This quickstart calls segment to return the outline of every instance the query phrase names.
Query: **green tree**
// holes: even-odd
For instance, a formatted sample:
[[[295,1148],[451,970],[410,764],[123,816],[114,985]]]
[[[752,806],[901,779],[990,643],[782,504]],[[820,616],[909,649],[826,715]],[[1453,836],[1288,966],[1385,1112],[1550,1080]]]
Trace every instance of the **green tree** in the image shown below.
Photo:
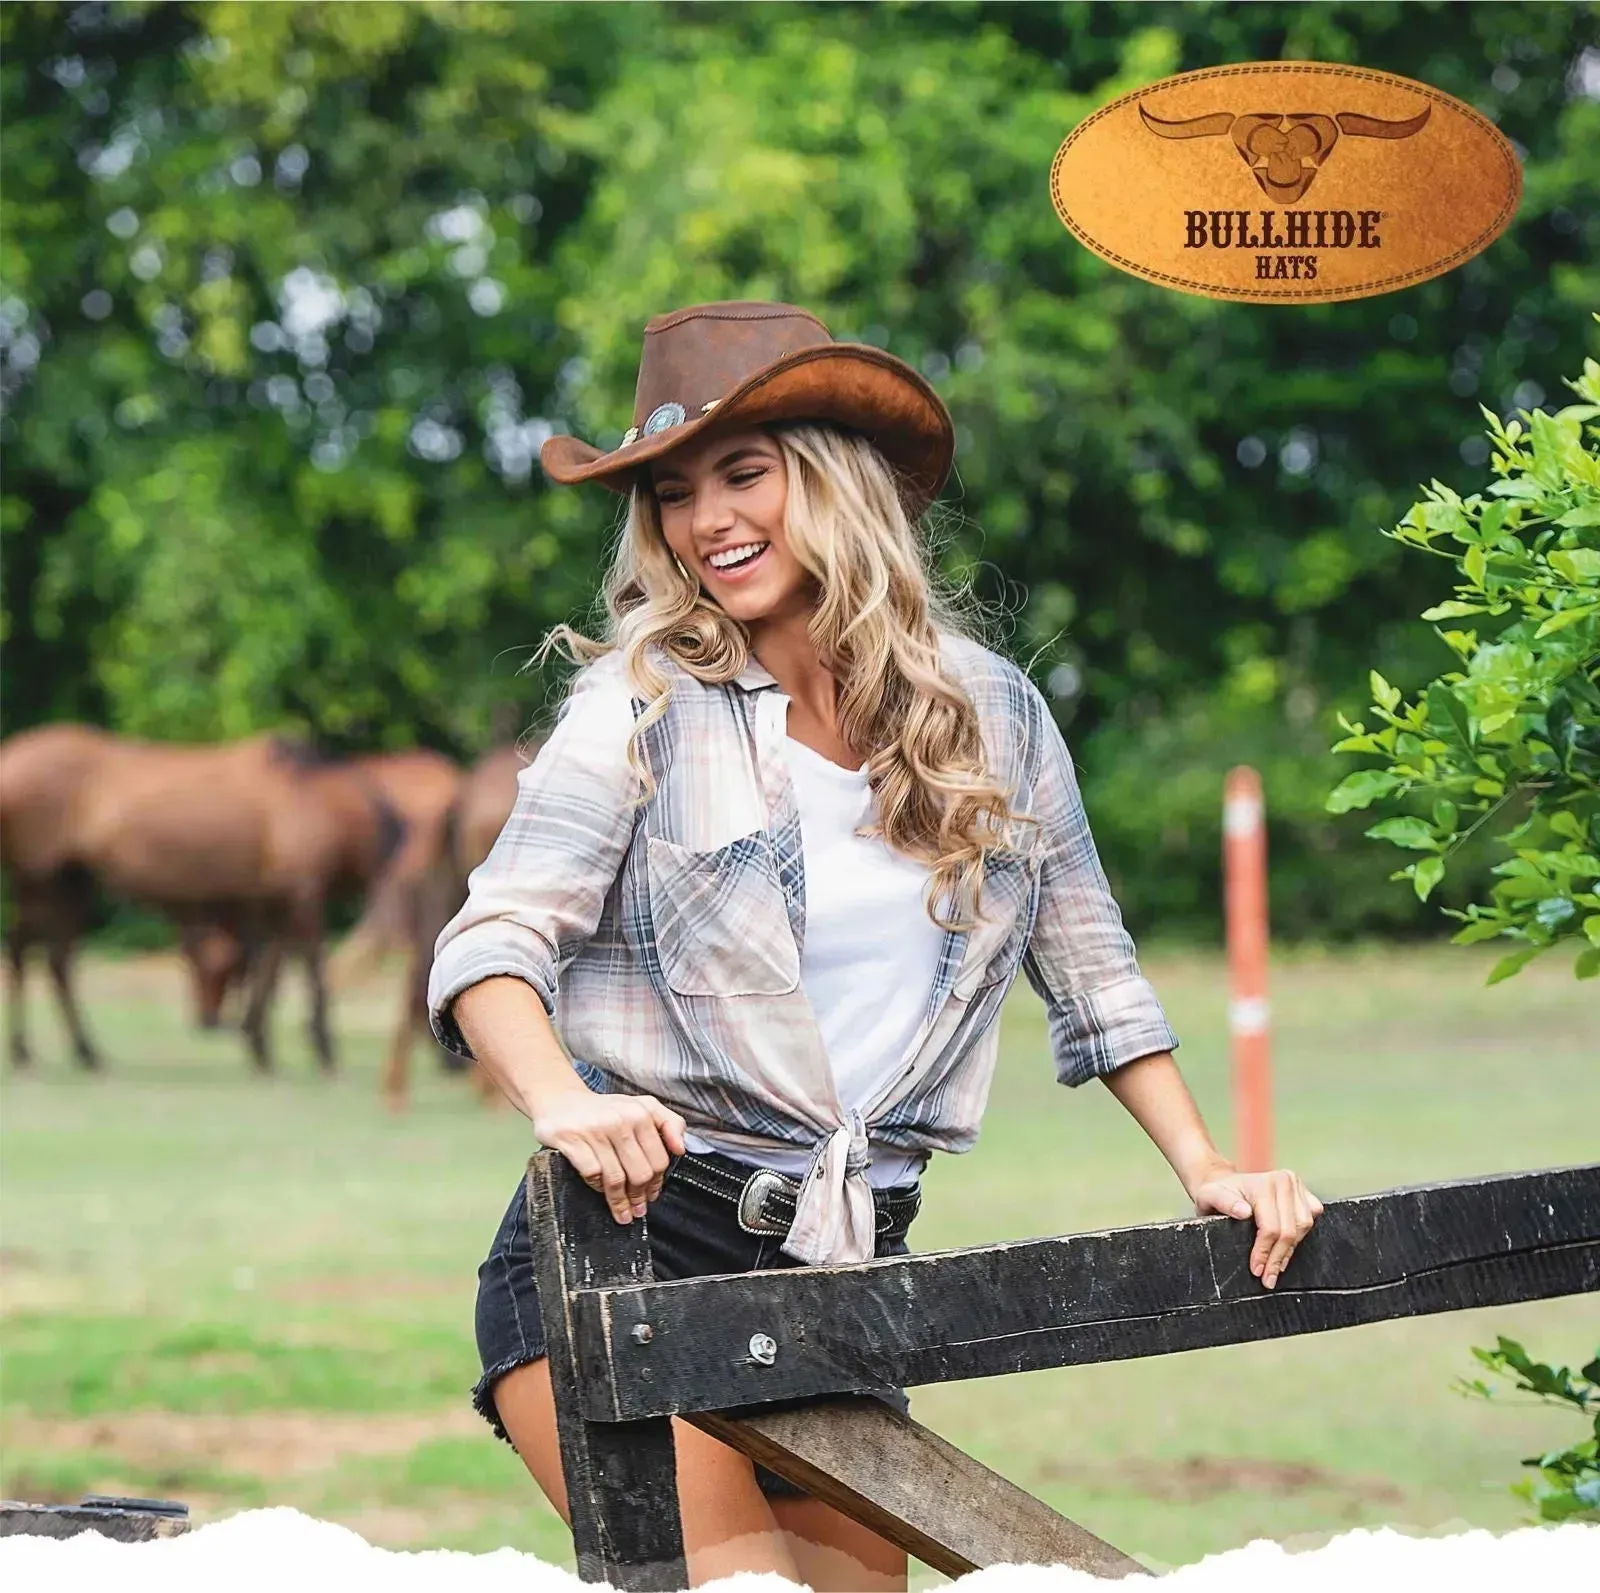
[[[1335,750],[1382,756],[1384,765],[1348,774],[1327,799],[1331,812],[1365,808],[1382,798],[1421,798],[1430,808],[1383,819],[1365,834],[1422,854],[1391,877],[1411,880],[1418,899],[1428,899],[1466,838],[1486,827],[1512,855],[1494,865],[1490,899],[1451,913],[1464,921],[1459,943],[1506,937],[1521,944],[1491,971],[1490,982],[1512,975],[1539,953],[1563,943],[1581,946],[1574,969],[1580,978],[1600,975],[1600,363],[1588,360],[1582,376],[1568,384],[1583,402],[1548,413],[1534,410],[1504,424],[1486,409],[1496,482],[1465,499],[1436,481],[1388,536],[1451,561],[1458,577],[1453,596],[1424,612],[1458,665],[1407,700],[1375,670],[1370,676],[1377,729],[1345,720],[1348,734]]]
[[[1323,724],[1362,664],[1407,687],[1429,669],[1413,627],[1423,576],[1371,530],[1404,512],[1395,483],[1477,470],[1475,406],[1539,408],[1600,295],[1600,217],[1593,179],[1600,110],[1583,58],[1596,8],[1414,5],[377,5],[36,5],[3,11],[0,341],[5,341],[5,676],[10,725],[76,713],[154,735],[218,736],[289,719],[349,746],[424,741],[467,753],[538,711],[541,687],[515,671],[546,625],[587,608],[617,507],[606,495],[547,489],[535,458],[551,428],[613,441],[628,423],[640,326],[663,307],[729,295],[805,301],[839,333],[886,345],[927,372],[957,415],[958,472],[940,530],[945,561],[1016,615],[1004,643],[1049,686],[1074,744],[1101,845],[1134,924],[1189,930],[1216,922],[1220,774],[1240,758],[1267,766],[1278,926],[1351,931],[1416,916],[1363,865],[1358,828],[1321,810],[1332,767]],[[1167,292],[1113,270],[1073,242],[1050,209],[1043,178],[1065,133],[1105,100],[1175,70],[1279,56],[1358,61],[1420,78],[1479,106],[1525,151],[1525,200],[1515,226],[1484,255],[1441,279],[1371,301],[1295,309],[1223,304]]]

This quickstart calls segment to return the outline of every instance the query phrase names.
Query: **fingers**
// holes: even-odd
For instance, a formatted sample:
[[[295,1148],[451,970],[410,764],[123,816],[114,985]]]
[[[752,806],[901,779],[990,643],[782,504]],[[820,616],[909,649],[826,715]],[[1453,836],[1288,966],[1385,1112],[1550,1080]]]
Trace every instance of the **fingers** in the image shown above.
[[[599,1182],[597,1187],[593,1179],[586,1180],[603,1194],[614,1218],[620,1225],[630,1223],[632,1215],[632,1203],[628,1196],[626,1174],[611,1142],[601,1137],[590,1141],[590,1147],[599,1167]]]
[[[1257,1235],[1251,1251],[1249,1264],[1251,1272],[1265,1283],[1268,1260],[1279,1237],[1279,1223],[1275,1191],[1270,1180],[1263,1180],[1252,1193],[1251,1202],[1257,1226]]]
[[[650,1112],[662,1142],[670,1155],[682,1155],[686,1153],[684,1134],[686,1125],[682,1116],[651,1097],[642,1097],[642,1101]]]
[[[1251,1269],[1267,1289],[1273,1288],[1322,1208],[1322,1204],[1306,1188],[1295,1174],[1284,1170],[1265,1175],[1255,1201],[1258,1235],[1251,1253]]]
[[[685,1123],[682,1116],[651,1097],[639,1097],[639,1103],[647,1113],[646,1119],[637,1126],[635,1136],[652,1170],[652,1178],[644,1194],[645,1203],[653,1202],[660,1194],[672,1156],[686,1154]]]
[[[632,1217],[643,1217],[646,1210],[646,1194],[656,1175],[656,1171],[636,1131],[618,1133],[613,1145],[625,1179],[624,1198]]]
[[[546,1118],[535,1125],[545,1143],[564,1154],[584,1181],[605,1197],[614,1219],[624,1225],[647,1214],[648,1204],[660,1195],[674,1154],[684,1154],[684,1118],[650,1097],[607,1096],[600,1099],[577,1097],[579,1121],[564,1124]]]
[[[1321,1209],[1321,1205],[1310,1192],[1297,1179],[1295,1193],[1295,1210],[1301,1230],[1301,1237],[1309,1231]]]
[[[648,1174],[637,1193],[641,1203],[648,1203],[660,1192],[671,1158],[655,1122],[648,1120],[636,1126],[634,1140]],[[641,1208],[635,1215],[644,1215]]]

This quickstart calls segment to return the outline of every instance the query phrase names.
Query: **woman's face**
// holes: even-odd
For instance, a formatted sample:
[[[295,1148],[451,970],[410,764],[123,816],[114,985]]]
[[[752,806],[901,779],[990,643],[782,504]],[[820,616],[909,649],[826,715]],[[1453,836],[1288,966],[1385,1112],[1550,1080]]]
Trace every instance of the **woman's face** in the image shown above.
[[[776,441],[762,428],[749,428],[695,439],[654,460],[650,467],[662,528],[671,550],[720,608],[748,625],[774,621],[809,608],[813,582],[788,547],[783,525],[787,491],[786,466]]]

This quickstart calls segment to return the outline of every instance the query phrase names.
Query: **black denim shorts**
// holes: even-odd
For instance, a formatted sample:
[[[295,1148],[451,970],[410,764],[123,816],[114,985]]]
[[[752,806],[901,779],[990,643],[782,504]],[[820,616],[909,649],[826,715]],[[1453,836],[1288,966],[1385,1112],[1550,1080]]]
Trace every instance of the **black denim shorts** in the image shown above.
[[[781,1251],[782,1235],[746,1233],[739,1225],[734,1204],[693,1179],[696,1164],[710,1164],[744,1179],[753,1169],[733,1159],[714,1154],[675,1158],[645,1219],[654,1275],[661,1280],[804,1265]],[[474,1406],[501,1439],[510,1440],[496,1408],[493,1391],[498,1378],[547,1354],[533,1269],[524,1186],[519,1179],[488,1255],[480,1267],[475,1319],[476,1337],[483,1374],[471,1393]],[[906,1234],[921,1202],[917,1184],[875,1191],[878,1227],[875,1256],[907,1255]],[[757,1465],[756,1475],[765,1494],[801,1498],[805,1491]],[[910,1406],[903,1389],[877,1395],[905,1414]]]

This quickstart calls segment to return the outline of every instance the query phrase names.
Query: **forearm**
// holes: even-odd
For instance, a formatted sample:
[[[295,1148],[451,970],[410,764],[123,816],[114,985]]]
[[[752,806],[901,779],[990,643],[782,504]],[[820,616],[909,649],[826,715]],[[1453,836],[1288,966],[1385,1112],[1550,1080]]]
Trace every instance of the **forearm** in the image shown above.
[[[589,1186],[604,1194],[615,1221],[624,1224],[644,1215],[649,1202],[659,1194],[672,1157],[686,1152],[683,1118],[652,1097],[592,1092],[576,1073],[535,990],[515,976],[492,976],[468,987],[453,1003],[454,1018],[478,1061],[513,1102],[530,1118],[540,1143],[562,1154]]]
[[[1163,1051],[1139,1058],[1102,1077],[1104,1084],[1131,1114],[1166,1158],[1190,1198],[1208,1180],[1236,1169],[1217,1149],[1170,1051]]]
[[[497,975],[473,984],[455,999],[451,1011],[476,1059],[511,1102],[532,1120],[562,1095],[591,1093],[574,1069],[536,992],[523,978]]]

